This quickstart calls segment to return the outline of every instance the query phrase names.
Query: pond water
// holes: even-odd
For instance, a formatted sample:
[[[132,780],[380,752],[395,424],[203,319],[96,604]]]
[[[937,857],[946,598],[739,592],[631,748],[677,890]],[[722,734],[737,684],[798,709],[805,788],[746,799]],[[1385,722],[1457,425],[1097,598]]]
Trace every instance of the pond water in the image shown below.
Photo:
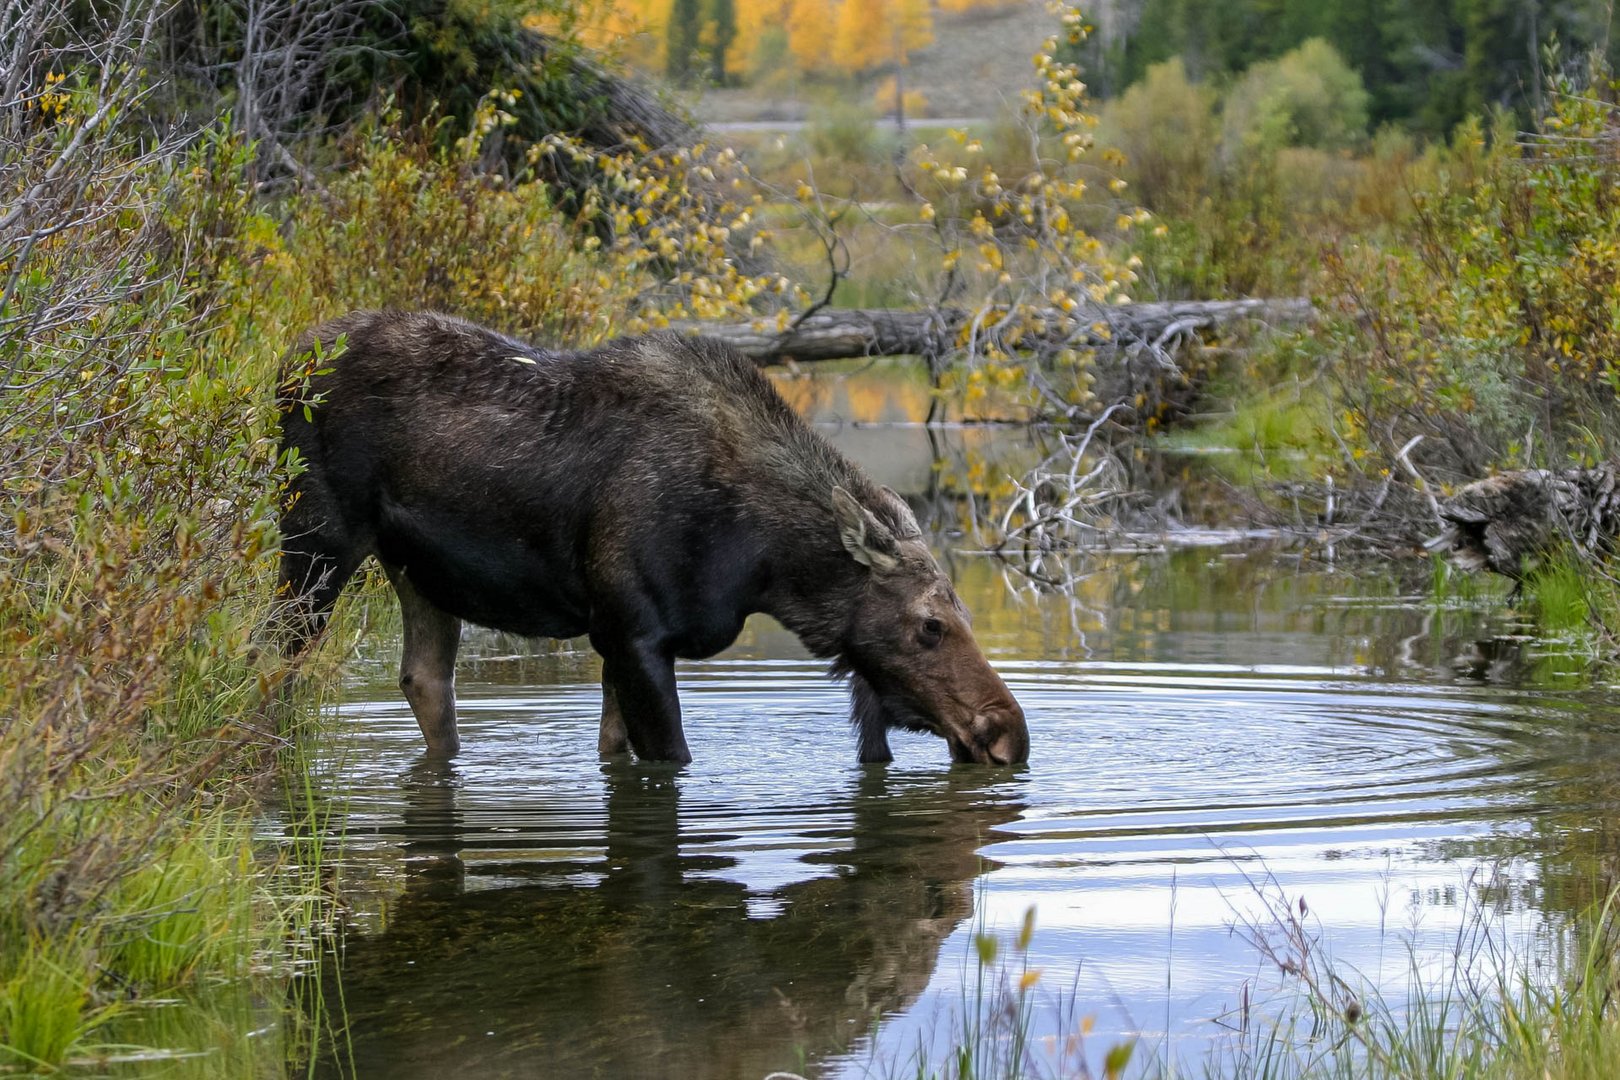
[[[599,665],[585,648],[536,649],[483,633],[468,637],[458,678],[464,750],[451,766],[426,762],[415,724],[394,683],[395,645],[375,640],[356,664],[334,731],[320,749],[315,789],[347,838],[342,872],[350,911],[339,970],[323,981],[342,1032],[313,1067],[316,1075],[374,1077],[763,1077],[774,1069],[837,1077],[912,1075],[915,1055],[943,1053],[964,996],[976,986],[975,933],[1013,934],[1032,907],[1037,929],[1020,959],[1043,973],[1032,994],[1035,1035],[1063,1035],[1088,1016],[1094,1053],[1127,1036],[1193,1064],[1216,1052],[1240,1002],[1266,1002],[1289,985],[1244,928],[1267,924],[1266,898],[1306,901],[1306,922],[1342,970],[1399,994],[1412,957],[1438,965],[1480,919],[1528,957],[1553,949],[1550,931],[1609,882],[1620,788],[1620,707],[1569,658],[1505,636],[1498,603],[1438,605],[1394,573],[1313,565],[1288,552],[1249,545],[1077,557],[1069,593],[1036,592],[992,559],[949,551],[941,549],[989,656],[1025,707],[1033,741],[1027,769],[952,766],[939,739],[897,736],[892,766],[857,765],[843,692],[782,628],[759,618],[726,654],[678,671],[693,764],[683,769],[596,759]],[[907,459],[927,433],[905,426],[850,449],[880,467]]]

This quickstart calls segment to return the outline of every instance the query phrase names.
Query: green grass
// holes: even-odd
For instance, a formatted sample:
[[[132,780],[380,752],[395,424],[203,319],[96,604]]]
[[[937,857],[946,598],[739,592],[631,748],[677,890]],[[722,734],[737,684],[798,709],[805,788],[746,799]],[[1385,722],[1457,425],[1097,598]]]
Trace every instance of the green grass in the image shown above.
[[[51,1067],[62,1061],[106,1015],[106,1010],[94,1007],[89,947],[80,933],[61,938],[34,936],[9,942],[4,969],[10,974],[0,985],[0,1069],[28,1071]]]
[[[1205,419],[1199,426],[1164,437],[1166,447],[1210,452],[1213,467],[1230,481],[1244,485],[1282,480],[1298,480],[1320,476],[1323,464],[1338,453],[1330,432],[1328,402],[1321,390],[1313,385],[1296,383],[1260,396],[1238,397],[1229,412]]]
[[[1430,598],[1437,606],[1452,603],[1467,605],[1478,602],[1486,592],[1484,576],[1476,573],[1460,570],[1442,555],[1435,554],[1430,556]]]
[[[201,969],[228,974],[233,965],[254,952],[252,942],[242,940],[255,931],[273,933],[274,926],[254,925],[254,880],[256,873],[252,851],[239,823],[222,821],[208,824],[168,849],[164,861],[148,864],[120,881],[112,903],[116,909],[133,913],[109,929],[108,960],[120,977],[138,986],[162,988],[185,984]]]
[[[1524,592],[1535,609],[1538,627],[1548,636],[1564,638],[1588,636],[1594,628],[1594,618],[1605,604],[1590,567],[1567,553],[1545,558],[1526,575]],[[1613,585],[1605,581],[1609,592],[1613,593]],[[1606,602],[1611,606],[1614,602],[1611,596]]]

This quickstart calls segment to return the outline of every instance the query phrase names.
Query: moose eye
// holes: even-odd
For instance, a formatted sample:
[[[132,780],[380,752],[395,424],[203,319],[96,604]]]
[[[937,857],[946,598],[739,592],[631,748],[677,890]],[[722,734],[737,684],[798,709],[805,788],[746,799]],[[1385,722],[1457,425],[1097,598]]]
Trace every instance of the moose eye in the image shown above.
[[[923,623],[919,638],[920,643],[926,647],[933,647],[938,645],[942,639],[944,631],[943,625],[938,618],[928,618]]]

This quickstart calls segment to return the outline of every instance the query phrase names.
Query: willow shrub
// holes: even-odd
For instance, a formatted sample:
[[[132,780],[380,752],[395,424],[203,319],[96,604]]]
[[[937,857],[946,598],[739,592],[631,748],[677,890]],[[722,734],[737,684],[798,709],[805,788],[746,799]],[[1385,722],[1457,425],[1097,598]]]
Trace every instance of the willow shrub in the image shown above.
[[[545,185],[532,177],[509,180],[480,167],[481,147],[511,119],[496,93],[477,111],[472,131],[451,143],[441,138],[437,127],[401,129],[396,118],[388,115],[353,132],[342,149],[350,164],[324,179],[325,191],[304,195],[282,209],[286,224],[267,244],[257,271],[280,292],[291,294],[299,320],[330,317],[355,308],[431,308],[459,314],[523,336],[578,344],[610,335],[622,288],[630,284],[582,253],[574,229],[555,213]],[[263,294],[267,289],[244,282],[244,292]]]
[[[139,161],[100,160],[123,183],[103,189],[114,203],[82,208],[71,224],[4,236],[11,259],[27,260],[0,336],[0,367],[9,372],[1,431],[0,626],[6,627],[8,661],[0,699],[0,1065],[50,1066],[82,1049],[117,1001],[172,991],[202,975],[242,975],[276,915],[248,886],[249,832],[226,820],[238,783],[262,770],[275,743],[266,735],[265,692],[280,676],[254,649],[251,626],[264,607],[274,516],[276,455],[263,366],[211,347],[211,327],[225,316],[198,276],[206,256],[251,223],[240,175],[247,157],[229,142],[204,140],[182,154]],[[12,148],[24,172],[50,159]]]
[[[49,117],[24,117],[36,137],[0,146],[5,166],[38,192],[77,169],[63,198],[92,199],[67,214],[44,201],[4,220],[0,264],[20,270],[0,309],[0,372],[6,375],[0,422],[0,615],[8,658],[0,689],[0,1069],[50,1067],[93,1051],[127,1003],[246,975],[276,951],[286,920],[320,916],[300,898],[312,890],[253,843],[249,821],[265,781],[297,770],[278,690],[291,673],[261,635],[274,599],[277,499],[287,469],[279,458],[274,401],[280,355],[301,328],[353,306],[439,307],[546,340],[584,341],[610,334],[623,290],[641,279],[585,252],[573,226],[555,215],[537,182],[500,180],[475,168],[481,146],[503,121],[492,100],[460,141],[377,123],[340,146],[350,165],[315,189],[268,204],[248,180],[253,150],[217,125],[158,153],[110,128],[76,144],[96,150],[52,170],[99,102],[90,81],[77,99],[65,92]]]
[[[1330,371],[1342,404],[1342,428],[1357,453],[1383,465],[1414,436],[1425,436],[1412,457],[1443,481],[1474,478],[1491,468],[1590,461],[1620,451],[1614,406],[1620,383],[1620,310],[1615,299],[1620,278],[1620,153],[1608,74],[1597,72],[1587,92],[1564,80],[1553,84],[1537,133],[1516,137],[1506,123],[1464,125],[1421,174],[1433,175],[1413,193],[1413,217],[1397,239],[1378,244],[1342,245],[1328,259]]]

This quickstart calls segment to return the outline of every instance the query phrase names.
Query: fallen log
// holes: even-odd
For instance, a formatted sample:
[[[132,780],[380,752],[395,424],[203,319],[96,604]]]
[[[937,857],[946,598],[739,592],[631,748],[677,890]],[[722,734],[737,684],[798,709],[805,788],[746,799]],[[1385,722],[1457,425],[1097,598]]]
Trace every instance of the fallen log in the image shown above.
[[[1055,308],[1038,312],[1033,320],[1023,319],[1011,330],[999,324],[1004,315],[951,308],[932,310],[852,309],[825,308],[782,330],[769,320],[729,323],[694,321],[677,323],[674,328],[724,340],[762,366],[893,355],[943,356],[960,344],[968,333],[977,333],[982,342],[1013,349],[1032,345],[1162,349],[1182,335],[1224,330],[1235,324],[1290,326],[1311,321],[1316,311],[1307,298],[1145,302],[1063,312]]]

